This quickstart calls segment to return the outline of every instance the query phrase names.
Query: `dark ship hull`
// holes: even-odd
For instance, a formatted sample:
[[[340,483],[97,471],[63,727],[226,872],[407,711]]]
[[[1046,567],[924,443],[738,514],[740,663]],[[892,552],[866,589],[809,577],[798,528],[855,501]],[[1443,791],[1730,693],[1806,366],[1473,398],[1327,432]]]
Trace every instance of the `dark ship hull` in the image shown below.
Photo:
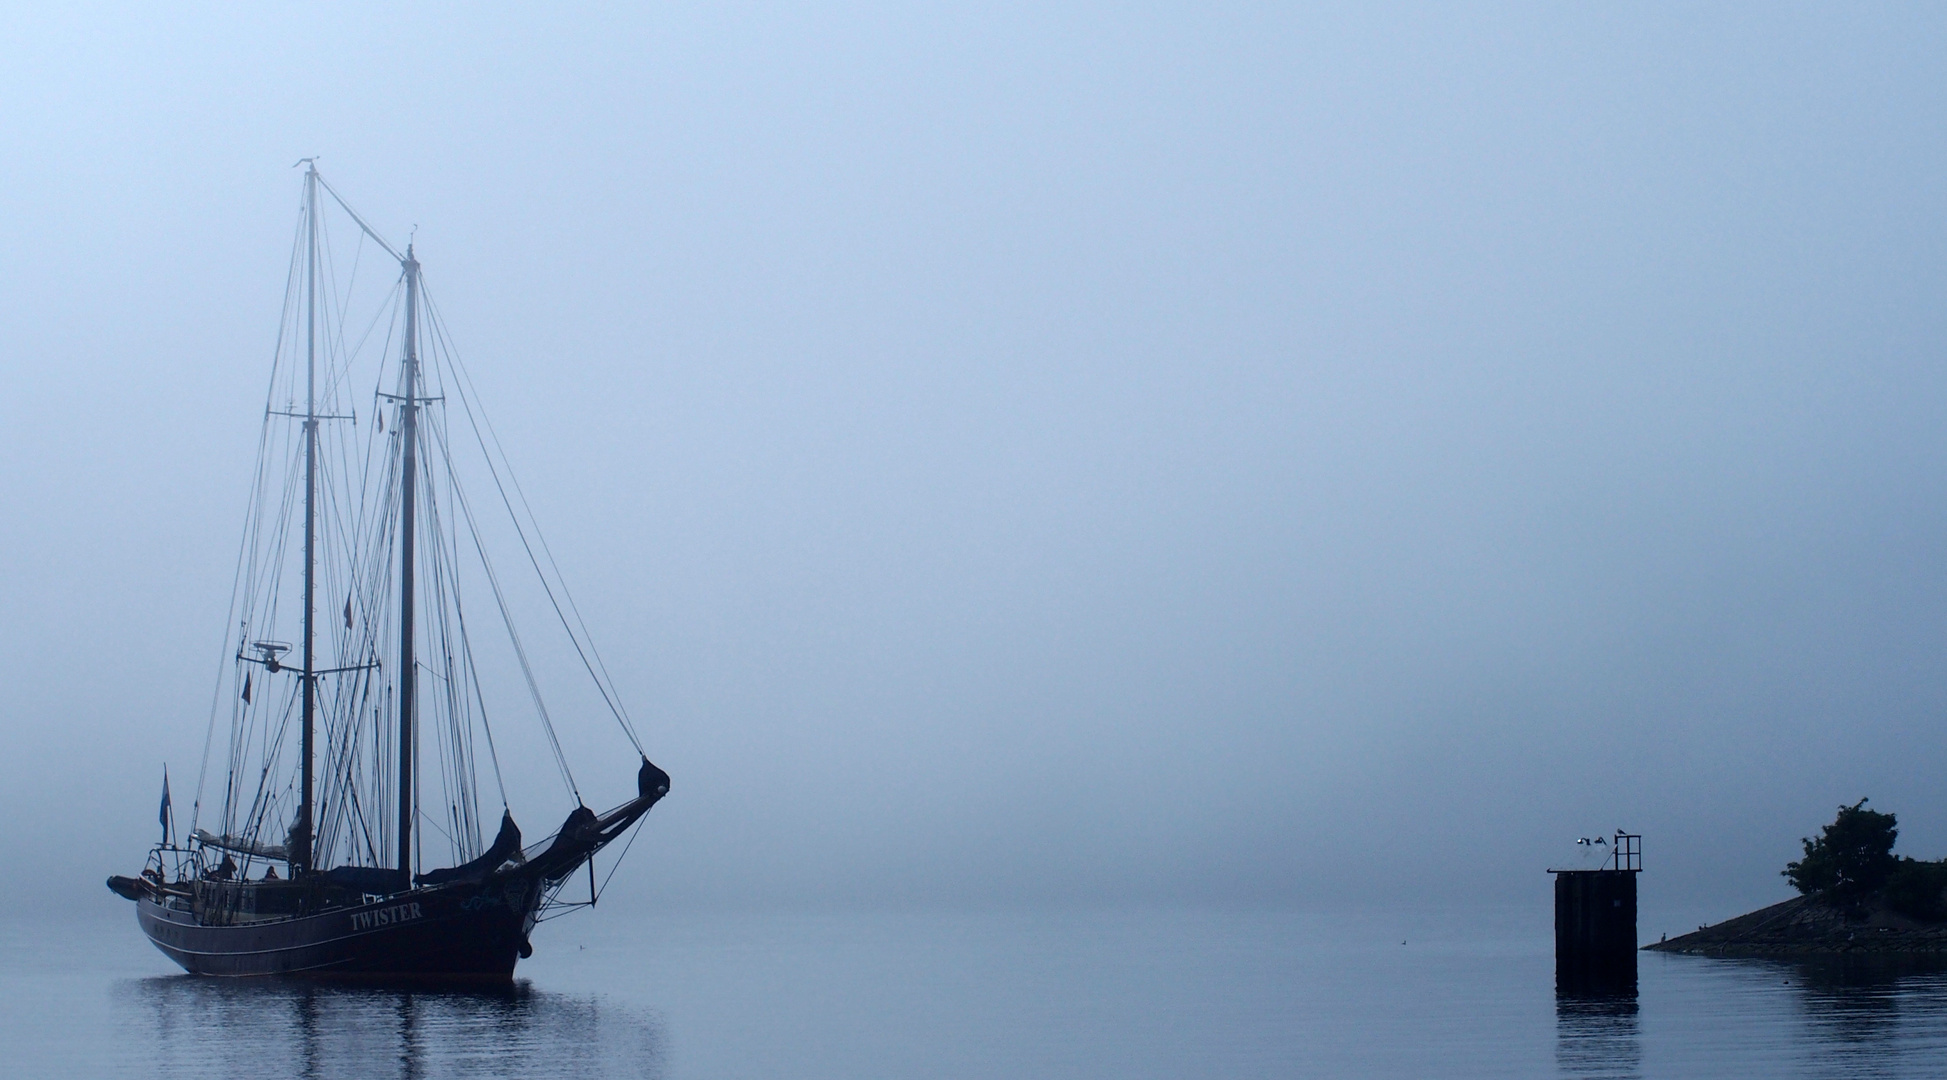
[[[483,981],[509,981],[519,959],[532,953],[528,938],[540,910],[570,875],[644,816],[669,790],[669,775],[644,759],[637,774],[638,796],[602,815],[580,806],[532,857],[520,850],[520,834],[509,815],[490,850],[469,864],[418,876],[418,886],[375,895],[361,887],[395,873],[394,886],[405,885],[404,872],[358,869],[326,871],[291,880],[234,881],[210,876],[170,883],[152,877],[108,879],[109,889],[136,902],[139,926],[157,948],[192,974],[234,977],[266,976]]]
[[[352,906],[334,907],[315,914],[222,925],[203,925],[191,903],[174,896],[144,896],[137,904],[138,923],[154,945],[191,974],[219,976],[297,976],[509,980],[524,949],[540,894],[532,883],[517,880],[423,888]]]

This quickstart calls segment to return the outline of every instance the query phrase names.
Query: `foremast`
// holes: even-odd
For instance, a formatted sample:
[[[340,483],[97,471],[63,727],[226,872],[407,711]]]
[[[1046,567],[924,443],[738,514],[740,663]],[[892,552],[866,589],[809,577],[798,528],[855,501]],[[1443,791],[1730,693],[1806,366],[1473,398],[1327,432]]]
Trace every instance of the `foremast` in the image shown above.
[[[414,648],[415,488],[417,467],[416,452],[418,391],[417,386],[417,332],[420,266],[409,243],[403,263],[406,280],[406,307],[404,341],[402,415],[399,429],[402,442],[402,471],[400,528],[401,576],[398,748],[398,870],[409,877],[412,866],[410,841],[414,816],[413,765],[416,672]]]

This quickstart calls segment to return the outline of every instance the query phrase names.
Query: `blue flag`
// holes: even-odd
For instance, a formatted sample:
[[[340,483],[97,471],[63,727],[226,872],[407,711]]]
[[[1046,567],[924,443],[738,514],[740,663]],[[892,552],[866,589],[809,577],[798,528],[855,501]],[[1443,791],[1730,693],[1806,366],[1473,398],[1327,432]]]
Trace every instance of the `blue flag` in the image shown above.
[[[171,801],[167,772],[165,767],[164,781],[159,812],[159,824],[164,828],[164,844],[168,839],[170,821]]]

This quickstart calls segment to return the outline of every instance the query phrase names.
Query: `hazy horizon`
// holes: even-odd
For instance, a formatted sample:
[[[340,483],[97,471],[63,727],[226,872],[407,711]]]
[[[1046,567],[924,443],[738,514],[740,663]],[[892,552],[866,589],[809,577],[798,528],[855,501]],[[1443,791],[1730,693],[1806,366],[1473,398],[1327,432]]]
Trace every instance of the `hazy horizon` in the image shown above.
[[[1933,9],[1174,6],[944,10],[898,6],[287,12],[19,11],[6,51],[0,317],[11,357],[0,392],[5,626],[0,629],[0,809],[13,824],[4,851],[54,877],[53,894],[112,902],[100,879],[135,869],[152,838],[163,763],[183,805],[201,749],[305,156],[388,237],[409,236],[651,754],[674,779],[613,886],[648,902],[1199,900],[1302,905],[1419,897],[1430,874],[1460,900],[1538,896],[1573,837],[1624,828],[1645,834],[1646,894],[1727,912],[1788,894],[1778,872],[1842,801],[1898,813],[1904,854],[1947,857],[1947,794],[1935,780],[1947,703],[1947,483],[1943,483],[1943,14]],[[616,802],[634,780],[603,716],[566,720],[590,802]],[[513,809],[536,836],[567,811],[558,794]]]

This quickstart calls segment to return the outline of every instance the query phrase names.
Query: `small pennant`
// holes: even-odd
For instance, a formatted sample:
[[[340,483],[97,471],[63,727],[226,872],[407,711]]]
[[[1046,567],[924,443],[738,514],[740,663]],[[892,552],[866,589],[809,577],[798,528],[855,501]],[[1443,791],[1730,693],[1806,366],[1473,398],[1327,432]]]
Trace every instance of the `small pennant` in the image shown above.
[[[248,704],[251,700],[251,681],[250,676],[247,672],[246,679],[241,694],[242,700]]]

